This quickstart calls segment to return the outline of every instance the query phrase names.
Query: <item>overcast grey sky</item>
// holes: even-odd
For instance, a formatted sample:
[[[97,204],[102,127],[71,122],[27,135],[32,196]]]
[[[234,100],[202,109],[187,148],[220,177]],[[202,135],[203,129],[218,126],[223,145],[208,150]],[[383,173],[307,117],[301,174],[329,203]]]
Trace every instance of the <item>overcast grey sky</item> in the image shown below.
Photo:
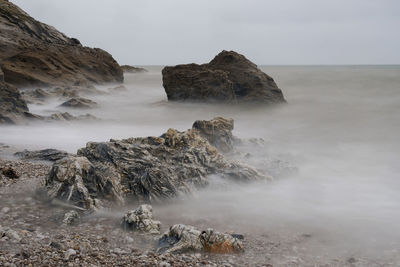
[[[259,65],[302,64],[400,64],[400,0],[197,0],[60,0],[11,0],[37,19],[55,27],[69,36],[78,38],[84,45],[103,48],[112,54],[121,64],[144,65],[158,65],[194,62],[201,63],[207,62],[221,50],[234,50],[243,54]]]

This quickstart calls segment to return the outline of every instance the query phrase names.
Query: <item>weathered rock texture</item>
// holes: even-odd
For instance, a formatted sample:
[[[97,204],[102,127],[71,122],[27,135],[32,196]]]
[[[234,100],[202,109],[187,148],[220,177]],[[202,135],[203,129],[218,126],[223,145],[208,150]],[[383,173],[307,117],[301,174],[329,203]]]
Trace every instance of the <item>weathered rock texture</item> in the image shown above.
[[[201,136],[205,138],[214,146],[223,152],[230,152],[233,148],[234,142],[234,138],[232,134],[232,131],[234,127],[234,123],[233,119],[227,119],[220,117],[218,117],[210,121],[204,120],[198,120],[194,122],[192,128],[198,130]]]
[[[136,231],[153,234],[160,234],[161,223],[159,221],[153,220],[152,206],[145,204],[140,206],[134,210],[128,211],[124,216],[121,223],[124,229]]]
[[[61,104],[61,106],[66,107],[72,108],[87,109],[93,108],[97,107],[97,103],[91,100],[86,98],[79,97],[77,98],[72,98],[65,102]]]
[[[31,160],[54,161],[53,162],[69,156],[67,152],[55,149],[42,149],[44,150],[39,150],[33,151],[25,150],[18,152],[17,151],[14,155],[22,159]]]
[[[46,181],[46,185],[51,197],[56,197],[71,202],[75,205],[86,208],[94,207],[97,199],[103,198],[121,200],[127,197],[135,200],[160,201],[191,192],[195,189],[201,188],[209,184],[209,175],[217,174],[224,178],[240,181],[251,181],[267,179],[268,177],[261,174],[253,168],[240,163],[227,160],[209,141],[201,135],[199,130],[194,128],[183,132],[171,129],[159,137],[133,138],[98,143],[92,142],[88,143],[85,148],[78,150],[78,157],[65,158],[55,163]],[[222,121],[226,119],[218,118],[209,122],[215,124],[213,128],[221,128]],[[215,136],[209,135],[210,140],[217,140]]]
[[[123,82],[123,76],[122,70],[118,64],[111,55],[101,49],[84,47],[80,43],[77,39],[68,37],[51,26],[47,25],[36,20],[15,5],[7,1],[0,0],[0,62],[5,81],[18,86],[47,85],[84,84],[108,82]]]
[[[163,85],[167,94],[168,100],[211,102],[236,103],[246,102],[270,104],[285,102],[282,92],[278,87],[272,78],[263,72],[253,63],[241,55],[233,51],[221,51],[210,63],[201,65],[195,64],[179,65],[172,67],[166,67],[162,70],[163,78]]]
[[[136,67],[128,65],[121,65],[121,67],[123,71],[123,72],[128,73],[140,73],[147,72],[149,71],[145,69],[140,67]]]
[[[217,253],[239,253],[244,251],[241,240],[229,234],[221,233],[217,232],[212,229],[208,229],[204,231],[201,231],[192,226],[188,225],[177,224],[170,227],[169,231],[164,234],[159,240],[158,251],[168,253],[175,253],[193,251]]]
[[[16,88],[10,85],[21,87],[40,86],[76,86],[87,87],[94,83],[123,82],[123,72],[121,68],[111,55],[101,49],[95,48],[83,47],[77,39],[68,37],[53,27],[37,21],[15,5],[5,0],[0,0],[0,123],[17,123],[29,118],[37,118],[29,113],[25,102],[21,97]]]
[[[52,168],[45,181],[45,186],[47,190],[47,195],[51,198],[56,198],[86,209],[91,209],[100,206],[99,199],[107,199],[118,202],[123,202],[119,174],[117,173],[106,165],[93,165],[86,157],[78,157],[71,156],[62,159],[54,163]]]
[[[80,218],[80,215],[74,210],[72,210],[68,212],[64,215],[63,221],[63,225],[72,225],[78,222]]]
[[[4,82],[0,81],[0,124],[14,124],[32,116],[29,112],[27,106],[25,102],[22,98],[17,88]]]

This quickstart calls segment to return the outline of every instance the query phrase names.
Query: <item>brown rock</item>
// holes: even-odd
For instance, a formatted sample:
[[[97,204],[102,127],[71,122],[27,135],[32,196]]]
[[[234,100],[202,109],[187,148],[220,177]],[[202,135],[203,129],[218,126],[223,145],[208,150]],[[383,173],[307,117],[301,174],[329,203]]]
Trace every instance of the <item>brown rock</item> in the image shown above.
[[[44,119],[38,116],[29,113],[25,100],[21,98],[17,88],[10,85],[27,87],[34,86],[76,86],[80,88],[89,88],[94,83],[123,82],[123,71],[109,53],[97,48],[83,47],[77,39],[68,37],[53,27],[37,21],[15,5],[7,1],[0,0],[0,123],[17,123],[31,118]],[[27,94],[27,99],[31,102],[35,100]]]
[[[232,133],[234,127],[234,123],[233,119],[227,119],[222,117],[218,117],[211,120],[198,120],[194,122],[192,128],[198,130],[201,136],[205,138],[214,146],[223,152],[228,152],[232,150],[234,143],[234,139]]]
[[[196,64],[178,65],[174,67],[166,67],[162,70],[163,78],[163,85],[167,94],[168,100],[182,100],[206,102],[241,103],[245,102],[269,104],[286,102],[281,91],[272,78],[263,72],[253,63],[243,56],[233,51],[221,51],[210,63],[200,65]]]
[[[4,73],[4,80],[9,83],[19,86],[46,85],[85,84],[109,82],[123,82],[123,71],[111,55],[101,49],[84,47],[80,43],[77,39],[68,37],[54,28],[38,21],[31,17],[15,5],[9,2],[0,1],[0,23],[2,26],[0,33],[0,61],[1,67]]]

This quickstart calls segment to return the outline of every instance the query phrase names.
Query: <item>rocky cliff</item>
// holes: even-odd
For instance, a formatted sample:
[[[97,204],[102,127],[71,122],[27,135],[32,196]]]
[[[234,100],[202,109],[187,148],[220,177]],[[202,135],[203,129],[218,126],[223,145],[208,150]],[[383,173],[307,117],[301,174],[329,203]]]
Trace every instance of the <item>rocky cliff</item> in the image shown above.
[[[26,103],[21,97],[16,87],[51,86],[76,86],[87,87],[93,84],[123,82],[123,71],[117,62],[106,51],[96,48],[83,47],[77,39],[68,37],[53,27],[37,21],[15,5],[5,0],[0,0],[0,119],[0,123],[17,123],[27,118],[38,117],[29,113]]]
[[[36,20],[12,3],[4,0],[0,0],[0,65],[4,75],[4,81],[17,86],[83,84],[111,82],[123,82],[123,73],[120,67],[110,54],[103,50],[96,48],[83,47],[77,39],[68,37],[51,26],[47,25]]]

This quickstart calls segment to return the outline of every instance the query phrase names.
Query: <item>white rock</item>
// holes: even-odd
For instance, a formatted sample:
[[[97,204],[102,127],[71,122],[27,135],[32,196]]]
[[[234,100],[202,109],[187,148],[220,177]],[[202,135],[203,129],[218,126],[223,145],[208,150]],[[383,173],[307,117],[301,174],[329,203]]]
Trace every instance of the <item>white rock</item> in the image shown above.
[[[64,259],[67,260],[69,260],[70,257],[75,255],[77,254],[75,250],[73,249],[67,249],[69,250],[65,251],[64,255]]]
[[[4,207],[0,210],[2,211],[0,212],[5,214],[9,212],[10,210],[10,208],[8,207]]]

